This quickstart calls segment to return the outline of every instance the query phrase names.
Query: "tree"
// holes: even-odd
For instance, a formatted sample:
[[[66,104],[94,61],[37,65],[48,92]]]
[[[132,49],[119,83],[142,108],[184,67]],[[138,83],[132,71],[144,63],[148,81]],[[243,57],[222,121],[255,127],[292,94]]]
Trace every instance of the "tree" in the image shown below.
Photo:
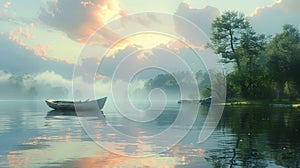
[[[250,25],[246,18],[245,18],[244,14],[238,12],[232,11],[228,11],[223,14],[215,19],[212,24],[212,38],[211,36],[212,45],[209,46],[218,54],[221,54],[223,58],[223,62],[227,63],[228,62],[235,62],[239,71],[241,70],[240,55],[237,52],[237,48],[239,48],[241,43],[242,34],[248,29],[249,29]]]
[[[265,97],[265,95],[262,95],[261,88],[266,88],[266,79],[268,79],[267,70],[265,67],[266,63],[265,56],[263,52],[267,43],[265,35],[260,35],[256,33],[252,27],[248,27],[245,31],[241,36],[240,45],[237,49],[237,53],[241,58],[241,65],[242,69],[238,73],[239,78],[241,83],[243,83],[244,87],[244,96],[254,98],[258,98]]]
[[[263,35],[258,35],[251,26],[249,22],[245,16],[241,13],[233,11],[228,11],[223,14],[215,19],[212,24],[212,31],[211,44],[208,45],[218,54],[222,54],[223,62],[226,63],[232,62],[236,67],[237,72],[235,76],[237,79],[234,80],[239,87],[241,92],[242,97],[255,97],[254,91],[258,88],[257,83],[264,78],[258,76],[262,70],[258,68],[260,64],[261,56],[262,56],[261,52],[264,48],[266,44],[266,37]]]
[[[282,97],[284,89],[286,85],[290,94],[292,92],[291,89],[292,82],[298,82],[298,77],[300,61],[299,57],[300,51],[299,47],[300,41],[300,37],[299,30],[291,25],[283,25],[283,32],[279,34],[276,34],[268,46],[267,53],[269,59],[268,64],[269,72],[276,84],[277,90],[278,90],[277,97],[278,98]],[[299,83],[300,85],[300,80]]]

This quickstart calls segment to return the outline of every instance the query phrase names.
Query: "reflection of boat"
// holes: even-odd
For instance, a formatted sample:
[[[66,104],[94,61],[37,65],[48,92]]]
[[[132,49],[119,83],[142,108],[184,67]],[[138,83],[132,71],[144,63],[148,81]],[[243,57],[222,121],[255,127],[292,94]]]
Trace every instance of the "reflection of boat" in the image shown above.
[[[86,111],[83,113],[82,114],[79,110],[79,112],[75,112],[74,110],[52,110],[47,113],[46,118],[60,117],[63,116],[71,116],[88,117],[92,117],[105,118],[105,116],[103,112],[104,111]]]
[[[68,101],[50,100],[45,100],[48,106],[56,110],[69,110],[74,111],[76,106],[76,109],[85,110],[97,110],[102,109],[106,101],[107,97],[104,97],[104,98],[88,101],[90,100],[84,101]]]
[[[46,117],[61,116],[77,116],[76,112],[74,110],[70,111],[63,110],[65,111],[57,110],[53,110],[48,112]]]

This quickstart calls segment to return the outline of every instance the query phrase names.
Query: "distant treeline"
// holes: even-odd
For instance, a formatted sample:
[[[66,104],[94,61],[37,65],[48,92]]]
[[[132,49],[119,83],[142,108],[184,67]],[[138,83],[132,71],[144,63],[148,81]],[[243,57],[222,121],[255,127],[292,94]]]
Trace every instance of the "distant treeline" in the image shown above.
[[[56,79],[51,79],[54,73],[48,72],[43,73],[38,75],[24,74],[23,75],[13,74],[8,72],[0,71],[0,99],[4,100],[35,99],[60,98],[64,98],[69,97],[70,92],[65,83],[62,83]]]
[[[192,78],[195,78],[197,83],[195,84],[197,85],[200,92],[199,92],[202,97],[207,97],[211,95],[210,84],[211,84],[209,75],[207,72],[199,71],[195,74],[195,77],[190,74],[191,73],[185,72],[178,72],[171,74],[160,74],[153,78],[145,82],[145,89],[149,91],[155,88],[159,88],[163,90],[168,94],[179,94],[176,96],[180,96],[179,89],[180,89],[178,83],[182,83],[191,84],[192,80]],[[199,97],[194,97],[194,95],[189,95],[188,99],[189,98],[197,98]]]

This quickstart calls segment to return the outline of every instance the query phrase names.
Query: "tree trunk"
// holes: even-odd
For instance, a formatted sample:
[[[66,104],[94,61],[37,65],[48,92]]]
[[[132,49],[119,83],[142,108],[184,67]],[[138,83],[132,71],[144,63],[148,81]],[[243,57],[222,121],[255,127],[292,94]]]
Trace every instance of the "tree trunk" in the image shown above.
[[[237,54],[236,53],[233,42],[233,34],[231,30],[229,30],[230,40],[230,45],[232,52],[234,55],[238,70],[238,73],[241,74],[242,68],[241,70],[241,65],[240,60]],[[245,81],[240,81],[240,82],[239,86],[240,85],[242,97],[247,97],[246,93],[246,89],[247,90],[245,85],[244,82]]]

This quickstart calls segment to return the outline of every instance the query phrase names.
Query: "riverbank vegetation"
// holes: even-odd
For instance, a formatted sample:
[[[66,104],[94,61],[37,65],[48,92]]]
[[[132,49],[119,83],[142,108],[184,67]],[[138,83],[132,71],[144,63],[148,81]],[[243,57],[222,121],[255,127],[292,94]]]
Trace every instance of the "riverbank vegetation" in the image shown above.
[[[284,24],[281,32],[272,37],[263,34],[259,34],[254,30],[249,21],[242,13],[232,11],[228,11],[215,19],[212,24],[212,29],[211,44],[208,45],[218,54],[222,55],[222,62],[225,64],[232,63],[234,67],[231,73],[227,73],[227,97],[230,98],[259,99],[279,99],[286,98],[293,100],[300,96],[300,82],[299,78],[300,66],[300,37],[299,30],[292,25]]]
[[[234,11],[227,11],[215,19],[211,25],[212,31],[210,38],[211,42],[206,46],[212,49],[221,56],[221,62],[225,65],[229,65],[232,67],[230,71],[226,72],[227,90],[227,99],[232,102],[235,101],[247,100],[275,102],[295,102],[300,96],[300,80],[299,76],[300,70],[300,34],[298,29],[292,25],[287,24],[282,26],[282,31],[272,36],[257,33],[246,16],[242,13]],[[160,75],[146,82],[147,89],[152,89],[159,86],[166,90],[174,90],[178,89],[178,85],[172,75]],[[207,72],[199,71],[196,76],[200,92],[202,97],[206,97],[210,96],[210,79]],[[184,77],[185,74],[180,75]]]

